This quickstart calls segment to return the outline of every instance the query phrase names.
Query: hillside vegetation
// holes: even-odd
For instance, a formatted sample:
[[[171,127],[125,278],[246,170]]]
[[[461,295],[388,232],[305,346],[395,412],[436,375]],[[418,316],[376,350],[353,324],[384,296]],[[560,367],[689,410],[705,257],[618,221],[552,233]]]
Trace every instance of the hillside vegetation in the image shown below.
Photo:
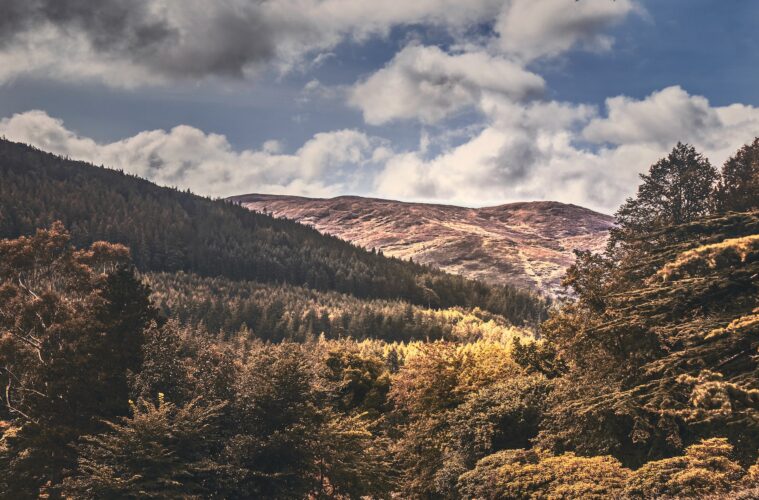
[[[741,149],[719,172],[690,146],[679,144],[643,176],[639,191],[617,211],[618,224],[604,253],[579,252],[564,281],[575,295],[540,326],[540,340],[492,333],[509,326],[504,320],[475,309],[430,310],[391,300],[364,300],[287,285],[259,284],[185,274],[139,274],[123,245],[100,241],[78,249],[61,223],[0,244],[0,383],[6,388],[0,414],[0,496],[6,498],[476,498],[632,498],[757,498],[759,489],[759,140]],[[371,338],[373,331],[389,334],[377,321],[400,332],[392,341]],[[474,335],[457,333],[462,324],[475,326]],[[440,329],[434,340],[413,340]]]
[[[233,281],[223,278],[207,278],[181,273],[161,273],[146,275],[145,280],[153,291],[152,300],[162,312],[186,325],[202,325],[212,334],[227,338],[237,335],[275,342],[314,340],[321,336],[328,339],[349,338],[358,340],[369,339],[382,339],[388,341],[441,340],[468,342],[484,339],[507,342],[514,338],[532,338],[533,330],[515,327],[501,316],[478,309],[453,308],[434,310],[399,301],[358,299],[351,296],[334,292],[323,292],[285,285],[271,285],[245,281]]]
[[[614,222],[613,217],[574,205],[549,201],[521,202],[482,208],[471,208],[447,205],[405,202],[350,196],[322,199],[277,195],[251,194],[231,197],[233,201],[252,210],[290,219],[312,226],[323,233],[334,235],[366,248],[375,248],[387,255],[432,265],[451,273],[494,284],[515,284],[553,296],[561,294],[561,278],[574,259],[573,250],[602,251]]]
[[[321,290],[332,290],[364,298],[400,299],[429,307],[478,307],[504,316],[516,324],[535,323],[545,315],[546,304],[534,294],[508,286],[489,286],[411,263],[378,255],[296,223],[252,212],[234,204],[157,186],[145,180],[116,171],[58,157],[21,144],[0,140],[0,237],[10,238],[33,234],[37,228],[46,227],[58,220],[63,222],[75,247],[85,247],[100,239],[129,246],[134,264],[142,271],[183,271],[205,276],[222,276],[235,280],[252,280],[269,283],[286,283]]]

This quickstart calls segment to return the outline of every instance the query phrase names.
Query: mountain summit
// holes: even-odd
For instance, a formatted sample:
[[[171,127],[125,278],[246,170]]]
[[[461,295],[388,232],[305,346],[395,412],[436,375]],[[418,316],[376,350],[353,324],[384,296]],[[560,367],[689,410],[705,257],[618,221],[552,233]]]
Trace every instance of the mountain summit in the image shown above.
[[[273,195],[250,194],[229,198],[249,209],[295,220],[369,249],[377,249],[388,255],[437,266],[443,270],[495,284],[511,284],[538,289],[553,296],[561,290],[560,281],[566,269],[574,260],[573,249],[601,251],[614,223],[613,217],[574,205],[548,201],[515,203],[483,208],[469,208],[456,206],[405,202],[349,196],[324,199]]]

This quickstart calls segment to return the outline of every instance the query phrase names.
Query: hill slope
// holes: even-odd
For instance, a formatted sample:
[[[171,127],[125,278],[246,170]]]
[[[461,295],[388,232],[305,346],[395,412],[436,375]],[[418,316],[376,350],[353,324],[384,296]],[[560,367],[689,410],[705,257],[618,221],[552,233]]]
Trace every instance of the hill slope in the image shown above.
[[[300,224],[252,212],[225,200],[214,200],[156,185],[145,180],[116,171],[66,159],[17,143],[0,140],[0,239],[29,234],[60,219],[70,231],[73,243],[80,247],[102,239],[131,247],[134,263],[143,271],[191,272],[203,276],[223,276],[230,279],[289,284],[350,294],[362,298],[399,299],[430,307],[479,307],[505,316],[516,324],[534,321],[544,313],[545,304],[532,295],[507,287],[493,287],[438,272],[422,266],[374,254]]]
[[[450,341],[470,342],[481,340],[509,343],[512,338],[530,338],[533,330],[513,326],[501,316],[477,309],[454,308],[434,310],[395,300],[375,299],[358,299],[345,294],[319,291],[288,285],[263,284],[250,281],[234,281],[219,277],[209,278],[180,272],[176,273],[153,273],[142,275],[152,290],[154,303],[166,316],[176,318],[182,325],[201,325],[213,335],[221,335],[229,340],[243,333],[245,338],[256,338],[273,342],[290,341],[305,342],[322,336],[327,339],[351,338],[356,340],[371,339],[402,342],[444,339]]]
[[[552,202],[517,203],[477,209],[453,206],[403,202],[347,196],[330,199],[319,199],[285,196],[251,194],[229,198],[249,209],[295,220],[312,226],[324,233],[334,235],[363,247],[377,249],[388,255],[436,266],[445,271],[496,284],[511,283],[555,294],[565,270],[574,260],[574,249],[601,251],[606,242],[608,231],[613,226],[613,218],[578,206]]]

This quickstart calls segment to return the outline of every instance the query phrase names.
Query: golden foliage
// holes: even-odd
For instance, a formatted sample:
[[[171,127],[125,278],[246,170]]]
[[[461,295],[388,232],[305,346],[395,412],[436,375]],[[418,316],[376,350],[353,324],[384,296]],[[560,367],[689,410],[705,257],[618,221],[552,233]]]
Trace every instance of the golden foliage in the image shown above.
[[[516,327],[505,322],[500,318],[486,313],[478,308],[469,311],[458,308],[452,308],[440,310],[424,309],[419,308],[417,313],[428,321],[451,325],[451,338],[458,341],[467,342],[481,339],[493,342],[509,343],[513,338],[528,339],[533,337],[532,332],[528,329]]]
[[[709,494],[725,493],[733,489],[745,472],[737,463],[732,460],[733,448],[725,438],[712,438],[686,448],[686,455],[650,462],[632,473],[625,491],[628,496],[646,498],[702,497]]]
[[[739,317],[730,322],[727,326],[720,328],[714,329],[706,335],[705,339],[713,339],[725,335],[739,333],[749,333],[753,331],[759,330],[759,308],[755,308],[750,314]]]
[[[741,481],[742,485],[748,488],[759,488],[759,458],[756,463],[749,468],[746,474]]]
[[[547,499],[601,499],[618,497],[623,490],[630,471],[622,466],[618,460],[608,456],[584,457],[569,453],[556,456],[552,456],[541,450],[508,450],[494,454],[480,461],[473,470],[462,475],[459,482],[461,491],[466,498],[522,498]]]
[[[740,488],[752,488],[759,485],[759,465],[752,466],[747,473],[733,458],[733,448],[725,438],[712,438],[688,447],[684,455],[650,462],[634,471],[622,466],[620,462],[611,456],[582,457],[572,453],[553,455],[544,450],[505,450],[486,457],[479,461],[475,468],[461,475],[459,481],[459,490],[465,498],[532,498],[536,499],[613,498],[701,498],[708,495],[725,494]]]
[[[745,387],[725,380],[720,373],[704,370],[696,377],[685,374],[677,378],[680,384],[692,385],[690,403],[695,412],[688,411],[683,416],[697,419],[704,418],[706,413],[720,413],[726,415],[732,414],[738,405],[751,409],[759,405],[759,390]],[[759,419],[759,412],[753,410],[754,419]]]
[[[745,263],[749,257],[755,258],[759,253],[759,235],[753,235],[735,238],[730,238],[718,243],[703,245],[699,247],[680,253],[674,261],[668,263],[657,272],[657,276],[665,280],[681,277],[699,269],[708,268],[712,269],[730,265],[736,262]]]

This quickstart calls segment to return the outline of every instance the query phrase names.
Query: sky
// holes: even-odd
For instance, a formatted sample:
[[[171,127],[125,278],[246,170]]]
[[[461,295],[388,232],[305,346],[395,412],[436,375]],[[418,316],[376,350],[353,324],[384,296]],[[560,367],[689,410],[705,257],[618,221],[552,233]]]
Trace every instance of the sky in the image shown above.
[[[529,200],[558,200],[610,213],[636,190],[639,175],[680,141],[691,143],[717,166],[759,133],[759,2],[752,0],[389,0],[374,2],[357,0],[0,0],[0,135],[56,153],[133,173],[157,182],[216,198],[253,192],[328,197],[349,194],[480,207]]]

